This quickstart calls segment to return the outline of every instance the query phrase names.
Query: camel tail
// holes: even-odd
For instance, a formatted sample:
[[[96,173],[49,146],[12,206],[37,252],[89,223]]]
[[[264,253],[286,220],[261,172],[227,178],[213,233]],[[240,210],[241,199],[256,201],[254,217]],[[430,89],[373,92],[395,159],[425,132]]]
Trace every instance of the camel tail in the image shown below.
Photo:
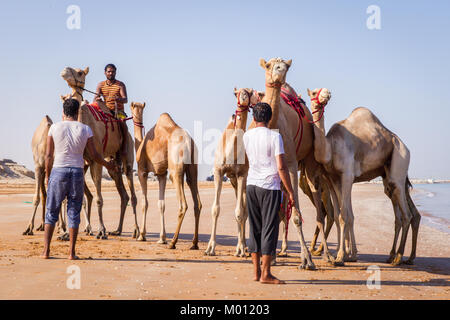
[[[410,190],[414,187],[409,179],[409,177],[407,177],[405,183],[405,190],[407,202],[409,208],[413,216],[420,217],[420,214],[413,201],[410,194]]]

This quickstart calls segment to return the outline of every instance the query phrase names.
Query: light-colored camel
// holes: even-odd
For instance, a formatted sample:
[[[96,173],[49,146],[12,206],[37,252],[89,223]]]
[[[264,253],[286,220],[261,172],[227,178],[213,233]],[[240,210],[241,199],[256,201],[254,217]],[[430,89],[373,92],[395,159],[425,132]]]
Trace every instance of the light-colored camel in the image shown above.
[[[118,123],[110,119],[106,124],[102,121],[97,120],[92,109],[88,107],[87,103],[83,100],[83,91],[85,84],[85,78],[89,71],[89,67],[83,70],[67,67],[61,72],[61,76],[72,89],[71,96],[80,102],[80,108],[77,120],[87,125],[92,129],[95,148],[100,155],[104,158],[116,158],[116,154],[120,149],[123,138]],[[103,166],[92,160],[86,152],[84,156],[86,162],[85,173],[89,167],[96,191],[95,200],[98,208],[99,222],[100,223],[99,230],[96,236],[99,239],[107,239],[107,234],[103,219],[103,198],[101,192],[101,188],[102,172]],[[126,176],[131,195],[131,201],[135,222],[135,226],[132,237],[137,237],[139,230],[137,222],[136,209],[137,199],[135,193],[132,170],[134,159],[133,141],[129,133],[126,138],[128,139],[126,157],[122,159],[123,163],[124,172]],[[127,193],[123,182],[121,173],[108,170],[109,174],[114,181],[121,200],[120,218],[118,227],[116,231],[109,233],[112,235],[121,235],[126,207],[130,198]],[[109,110],[102,101],[97,103],[103,114],[109,114]],[[90,211],[88,211],[87,233],[91,234],[90,217]]]
[[[250,108],[257,103],[264,94],[248,88],[243,88],[233,91],[237,98],[237,108],[235,114],[230,118],[215,152],[214,173],[215,196],[212,208],[212,227],[211,236],[205,254],[208,255],[215,255],[217,223],[220,211],[220,198],[224,174],[228,177],[235,191],[236,199],[235,217],[237,222],[238,232],[238,242],[235,255],[242,257],[246,255],[245,226],[248,215],[246,203],[246,182],[249,166],[243,143],[243,135],[246,129],[248,113]]]
[[[177,229],[168,248],[175,249],[182,223],[188,207],[186,200],[184,188],[184,177],[186,173],[186,181],[191,191],[194,204],[195,228],[192,249],[198,249],[198,237],[199,219],[202,206],[199,194],[197,176],[198,178],[197,148],[193,140],[186,131],[177,125],[168,113],[161,114],[155,125],[143,136],[143,112],[145,104],[132,102],[131,107],[134,123],[136,158],[138,166],[138,175],[141,186],[143,198],[142,202],[143,218],[139,240],[145,241],[146,233],[146,218],[148,206],[147,193],[147,185],[148,173],[152,172],[157,176],[159,184],[159,194],[158,207],[160,214],[161,231],[158,243],[163,244],[167,243],[164,218],[165,204],[165,190],[167,179],[167,171],[169,171],[169,178],[174,183],[179,207]]]
[[[26,229],[23,233],[23,235],[33,235],[34,223],[35,216],[42,196],[42,221],[40,226],[35,231],[44,231],[46,204],[47,196],[45,182],[45,158],[47,147],[47,138],[49,129],[53,122],[47,114],[41,121],[38,127],[35,131],[33,135],[31,144],[35,169],[35,191],[33,199],[33,212],[29,223]],[[60,219],[58,220],[59,232],[64,232],[66,229],[62,214],[60,214]]]
[[[327,176],[336,194],[339,206],[338,240],[339,246],[336,263],[343,264],[346,257],[345,238],[349,240],[347,250],[349,252],[348,261],[356,261],[357,253],[355,238],[353,230],[354,219],[351,200],[351,190],[354,182],[368,181],[380,176],[382,176],[386,194],[392,200],[395,216],[395,232],[393,244],[388,261],[396,265],[402,262],[409,226],[412,225],[412,250],[407,263],[412,264],[416,254],[417,237],[420,220],[420,215],[410,197],[409,188],[408,170],[410,158],[410,152],[404,143],[394,133],[387,129],[371,111],[362,107],[354,109],[348,118],[333,125],[325,136],[324,118],[319,116],[330,97],[329,90],[323,89],[308,90],[313,111],[317,111],[313,116],[315,121],[314,128],[315,137],[314,144],[314,154],[317,161],[322,164],[328,174]],[[400,229],[402,233],[400,244],[396,252],[396,248]]]
[[[296,111],[291,108],[280,96],[281,91],[281,87],[286,81],[286,75],[289,68],[291,66],[292,60],[285,61],[280,58],[273,58],[267,62],[263,59],[260,60],[260,64],[265,71],[266,93],[262,101],[268,103],[272,109],[272,117],[269,123],[269,129],[278,129],[283,139],[285,154],[285,159],[288,169],[294,193],[295,206],[292,210],[292,220],[297,229],[301,246],[301,264],[299,268],[316,269],[304,239],[298,201],[298,168],[299,162],[307,156],[312,151],[313,143],[313,130],[312,126],[307,119],[312,119],[311,114],[307,108],[305,108],[306,118],[300,118]],[[297,133],[302,121],[303,127],[303,133],[300,145],[300,135]],[[249,130],[255,126],[254,120],[250,125]],[[296,94],[294,89],[288,87],[292,94]]]

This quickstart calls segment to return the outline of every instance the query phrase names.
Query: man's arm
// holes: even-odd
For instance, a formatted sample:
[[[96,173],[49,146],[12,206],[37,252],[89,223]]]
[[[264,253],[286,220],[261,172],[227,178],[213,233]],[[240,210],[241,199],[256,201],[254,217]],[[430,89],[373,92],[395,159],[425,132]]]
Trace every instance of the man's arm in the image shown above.
[[[124,104],[128,103],[126,87],[124,83],[121,83],[120,88],[120,97],[116,97],[116,101]]]
[[[293,190],[289,174],[289,172],[284,159],[284,154],[279,154],[276,158],[278,173],[281,179],[283,184],[287,191],[289,195],[289,199],[293,205],[291,206],[295,206],[295,202],[294,197]]]
[[[102,156],[98,153],[94,146],[93,137],[92,137],[87,140],[87,142],[86,147],[91,158],[98,163],[104,166],[109,170],[117,170],[117,168],[114,162],[113,161],[109,162],[105,161]]]
[[[49,135],[47,138],[47,148],[45,158],[45,182],[47,186],[51,170],[53,165],[54,155],[54,142],[53,137]]]

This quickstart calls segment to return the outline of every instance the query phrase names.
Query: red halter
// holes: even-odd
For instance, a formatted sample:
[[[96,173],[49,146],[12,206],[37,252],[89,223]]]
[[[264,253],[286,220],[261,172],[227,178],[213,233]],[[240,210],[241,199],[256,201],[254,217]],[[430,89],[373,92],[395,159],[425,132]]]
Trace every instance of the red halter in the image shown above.
[[[260,102],[260,99],[258,93],[254,90],[250,93],[249,98],[249,105],[247,106],[242,106],[240,102],[240,94],[241,90],[240,89],[237,95],[237,108],[235,112],[234,123],[234,129],[236,126],[236,120],[238,115],[244,112],[248,112],[250,108],[253,108],[253,106],[251,103],[251,97],[256,94],[257,100],[258,98],[257,102]]]

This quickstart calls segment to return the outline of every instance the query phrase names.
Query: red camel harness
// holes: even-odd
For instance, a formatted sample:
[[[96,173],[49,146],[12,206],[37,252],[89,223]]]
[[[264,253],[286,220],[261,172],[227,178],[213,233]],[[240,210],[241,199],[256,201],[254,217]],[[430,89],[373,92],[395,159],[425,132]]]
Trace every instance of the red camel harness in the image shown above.
[[[94,117],[96,121],[100,121],[104,123],[105,127],[105,134],[102,140],[103,147],[103,151],[104,153],[108,140],[108,124],[112,125],[111,126],[112,131],[114,132],[114,122],[124,122],[128,120],[133,119],[133,117],[126,118],[121,120],[122,119],[116,119],[112,114],[106,113],[98,106],[97,102],[92,102],[94,103],[88,104],[86,105]],[[143,123],[135,122],[136,126],[143,127]]]
[[[321,120],[323,116],[325,107],[320,103],[319,98],[322,89],[320,89],[315,97],[311,98],[311,102],[315,101],[321,108],[318,110],[311,112],[314,113],[321,112],[318,120],[314,121],[307,120],[306,114],[304,108],[307,105],[300,95],[291,95],[285,87],[281,87],[280,97],[298,114],[299,118],[299,125],[294,139],[295,141],[300,131],[300,137],[296,149],[296,153],[297,153],[301,143],[303,135],[303,123],[302,119],[305,119],[307,122],[312,124]],[[290,218],[292,214],[292,204],[290,199],[285,209],[286,221],[286,236],[288,233],[288,226]],[[283,201],[280,207],[280,209],[283,209]],[[300,217],[303,221],[301,214]]]

